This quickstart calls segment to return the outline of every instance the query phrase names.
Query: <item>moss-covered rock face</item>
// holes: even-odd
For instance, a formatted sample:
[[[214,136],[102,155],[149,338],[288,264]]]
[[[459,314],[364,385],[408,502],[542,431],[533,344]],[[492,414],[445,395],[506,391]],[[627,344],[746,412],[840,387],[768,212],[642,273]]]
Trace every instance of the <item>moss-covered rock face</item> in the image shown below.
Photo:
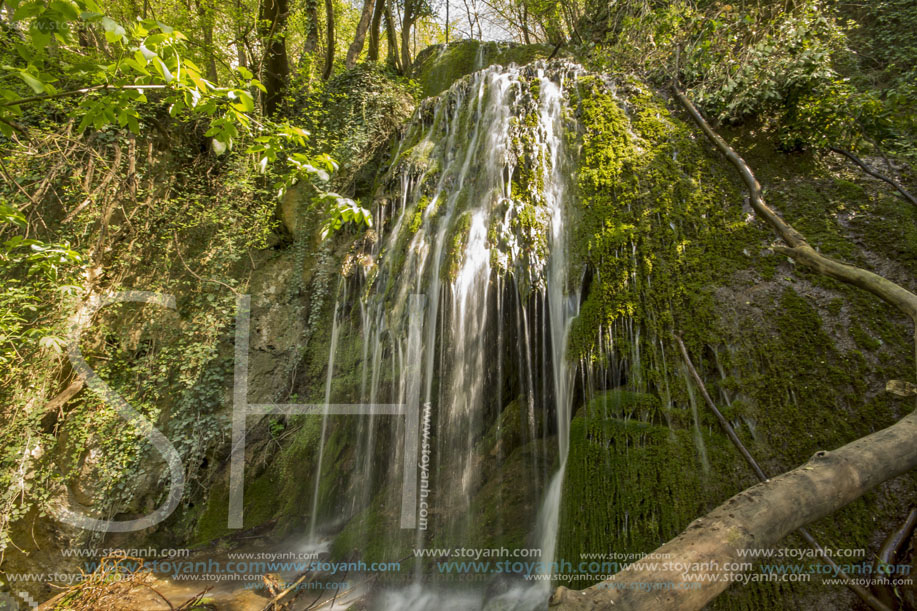
[[[447,89],[455,82],[464,76],[493,65],[507,66],[511,64],[522,66],[539,59],[548,58],[554,49],[549,45],[534,44],[526,45],[511,43],[484,42],[475,40],[464,40],[446,45],[436,45],[429,47],[419,54],[415,62],[413,71],[416,79],[420,83],[422,97],[428,97],[438,95]]]
[[[794,266],[769,248],[774,236],[747,209],[730,170],[689,127],[670,112],[665,101],[634,81],[622,80],[612,87],[606,80],[588,76],[580,79],[581,104],[574,110],[582,126],[569,140],[581,150],[573,256],[587,269],[582,309],[573,326],[570,351],[585,361],[585,397],[572,424],[559,539],[559,556],[575,565],[585,553],[647,553],[676,534],[692,521],[756,480],[726,440],[684,370],[671,336],[681,334],[715,401],[768,473],[780,473],[799,465],[818,450],[834,448],[893,423],[911,407],[883,391],[884,380],[912,372],[909,324],[896,310],[859,291]],[[874,270],[913,288],[911,228],[917,219],[916,211],[864,181],[808,155],[786,155],[738,130],[728,133],[768,191],[769,201],[822,251]],[[824,546],[874,549],[907,509],[900,496],[915,494],[914,476],[891,482],[810,529]],[[759,584],[732,587],[711,606],[723,609],[766,609],[816,605],[818,600],[846,606],[853,604],[845,591],[828,591],[814,578],[810,584]],[[785,545],[805,546],[792,538]]]
[[[620,553],[619,560],[652,550],[660,543],[677,535],[686,523],[702,514],[710,483],[704,474],[701,457],[692,430],[651,423],[651,411],[658,410],[659,400],[647,395],[614,392],[597,398],[584,407],[571,423],[569,452],[563,491],[563,519],[558,542],[558,558],[570,562],[573,573],[579,575],[578,564],[593,554]],[[718,436],[704,430],[706,454],[729,452]],[[602,570],[596,570],[576,588],[583,587],[601,580]]]

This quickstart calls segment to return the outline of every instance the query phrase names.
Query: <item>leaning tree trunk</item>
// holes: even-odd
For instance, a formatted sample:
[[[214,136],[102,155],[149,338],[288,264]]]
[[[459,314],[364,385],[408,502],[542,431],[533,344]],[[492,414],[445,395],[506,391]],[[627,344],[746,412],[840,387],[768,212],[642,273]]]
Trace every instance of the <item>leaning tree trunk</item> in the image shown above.
[[[608,580],[579,592],[559,587],[550,601],[552,607],[572,611],[618,607],[630,611],[690,611],[702,608],[736,580],[741,571],[729,570],[729,563],[748,562],[754,558],[753,554],[740,555],[740,551],[766,549],[797,529],[833,513],[882,483],[917,467],[917,412],[913,412],[891,427],[855,441],[833,452],[819,452],[806,464],[788,473],[768,480],[740,493],[705,516],[695,521],[680,535]],[[750,193],[750,203],[754,210],[772,226],[788,246],[775,249],[821,273],[868,291],[897,307],[917,323],[917,295],[877,274],[846,264],[818,253],[801,234],[779,216],[764,200],[761,188],[751,169],[732,147],[714,131],[686,96],[676,90],[675,95],[707,137],[738,170]]]
[[[917,467],[917,412],[913,412],[892,426],[830,452],[819,452],[803,466],[745,490],[703,517],[696,520],[680,535],[608,580],[580,592],[559,587],[551,599],[551,607],[568,611],[611,609],[634,611],[689,611],[701,609],[730,585],[736,572],[728,570],[728,563],[747,563],[753,560],[752,554],[742,555],[740,551],[769,548],[798,528],[831,514],[885,481]],[[687,583],[701,584],[696,588],[678,586]]]
[[[369,28],[371,19],[374,16],[375,0],[365,0],[359,21],[356,28],[354,39],[348,49],[345,64],[348,69],[354,66],[363,48],[367,32]]]

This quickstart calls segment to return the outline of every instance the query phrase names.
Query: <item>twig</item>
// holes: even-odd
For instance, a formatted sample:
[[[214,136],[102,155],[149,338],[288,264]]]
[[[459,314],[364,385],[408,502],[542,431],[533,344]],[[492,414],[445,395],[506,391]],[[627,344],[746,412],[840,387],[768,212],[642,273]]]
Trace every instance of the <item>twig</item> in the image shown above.
[[[0,117],[0,122],[4,123],[13,129],[21,133],[28,141],[29,135],[25,128],[18,124],[14,122],[3,117]]]
[[[834,147],[829,147],[830,150],[846,157],[852,161],[858,166],[867,174],[892,186],[906,199],[917,207],[917,199],[899,183],[891,178],[886,176],[871,168],[857,156],[852,152]]]
[[[157,595],[160,598],[164,601],[171,611],[175,611],[175,608],[167,598],[157,590],[148,584],[144,584],[147,588]]]
[[[315,578],[317,574],[307,571],[300,575],[293,583],[270,600],[266,606],[261,611],[274,611],[279,608],[277,604],[291,592],[304,582],[309,583]],[[307,582],[306,579],[310,577],[311,577]]]
[[[197,594],[196,595],[179,606],[175,611],[189,611],[197,606],[203,599],[206,595],[214,586],[210,586],[205,589]]]
[[[109,171],[94,191],[89,193],[85,199],[70,212],[66,216],[61,223],[66,224],[70,222],[88,205],[94,201],[92,196],[103,193],[119,170],[122,156],[121,148],[116,144],[114,148],[114,158],[110,167]]]
[[[190,268],[185,261],[181,253],[180,244],[176,235],[173,234],[176,246],[176,251],[182,264],[191,275],[202,282],[211,282],[222,286],[226,288],[236,295],[239,295],[238,291],[232,287],[218,280],[208,278],[204,278],[199,275]]]
[[[718,409],[709,394],[703,381],[696,370],[683,342],[680,335],[676,333],[675,338],[685,363],[694,381],[700,390],[709,408],[715,415],[724,431],[758,477],[761,482],[767,482],[769,478],[738,437],[731,425]],[[808,544],[818,552],[824,562],[830,566],[835,575],[845,581],[846,585],[874,610],[879,611],[892,611],[890,608],[864,588],[852,582],[850,578],[832,559],[805,528],[799,528],[797,532],[805,539]]]
[[[19,191],[27,198],[32,205],[37,205],[36,200],[32,198],[32,197],[8,171],[4,163],[0,157],[0,169],[4,175],[5,178],[11,183],[16,186]]]

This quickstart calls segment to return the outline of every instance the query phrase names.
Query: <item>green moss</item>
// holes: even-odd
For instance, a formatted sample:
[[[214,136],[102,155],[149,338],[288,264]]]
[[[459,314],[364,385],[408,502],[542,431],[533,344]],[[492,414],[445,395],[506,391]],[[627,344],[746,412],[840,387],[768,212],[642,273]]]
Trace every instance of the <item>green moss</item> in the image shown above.
[[[441,274],[444,281],[450,282],[455,279],[461,266],[463,259],[471,225],[471,216],[470,212],[464,212],[455,218],[449,231],[447,241],[447,250],[444,254],[443,263]]]
[[[420,228],[423,222],[424,212],[429,205],[431,200],[426,196],[422,196],[416,205],[408,227],[411,234],[415,234]]]
[[[202,543],[210,541],[232,532],[228,528],[228,486],[224,483],[214,485],[210,488],[205,507],[196,524],[193,539],[193,543]]]
[[[435,45],[424,50],[417,58],[414,70],[415,77],[420,84],[423,97],[435,96],[446,90],[455,82],[466,75],[495,64],[505,66],[510,64],[525,65],[535,60],[550,57],[554,47],[539,44],[523,45],[508,43],[484,42],[473,40],[465,40],[447,45]]]
[[[542,491],[538,479],[534,474],[546,472],[550,465],[546,464],[549,453],[545,452],[544,441],[538,440],[516,448],[511,452],[499,469],[494,471],[473,498],[469,509],[470,539],[482,547],[513,549],[527,547],[531,529],[531,517],[537,515],[542,498]]]
[[[610,329],[618,320],[631,319],[647,328],[654,335],[669,336],[676,321],[691,339],[713,335],[714,321],[712,302],[712,287],[726,283],[734,271],[760,257],[756,252],[742,253],[761,233],[742,219],[740,207],[726,205],[741,198],[724,174],[699,145],[689,129],[669,113],[662,102],[637,84],[624,83],[615,95],[600,78],[584,77],[577,84],[580,103],[577,112],[583,129],[570,135],[571,145],[581,147],[580,166],[577,178],[579,209],[573,240],[576,257],[594,270],[601,281],[592,285],[571,332],[571,349],[575,356],[586,357],[593,353],[601,329]]]
[[[359,551],[359,559],[369,562],[389,561],[402,559],[409,555],[415,541],[416,531],[399,527],[401,511],[400,494],[394,494],[394,489],[387,487],[378,494],[367,507],[358,513],[334,539],[331,551],[333,557],[342,559],[352,557],[355,551]],[[409,569],[409,561],[402,564],[402,570]]]
[[[857,345],[864,349],[872,351],[877,350],[882,345],[881,341],[876,339],[866,332],[858,323],[855,322],[850,325],[849,332]]]
[[[571,422],[570,447],[563,490],[561,523],[557,557],[571,563],[574,568],[590,554],[615,552],[620,553],[648,552],[676,535],[692,520],[710,508],[709,481],[705,481],[691,431],[604,416],[603,409],[592,408]],[[655,405],[659,404],[644,395],[611,394],[606,399],[598,398],[599,404],[613,402],[625,413],[639,410],[639,405]],[[708,452],[715,450],[717,457],[724,448],[713,439],[708,439]],[[578,578],[576,588],[584,587],[599,580]]]
[[[502,463],[505,458],[523,444],[530,435],[528,415],[520,398],[516,398],[504,407],[497,419],[479,443],[476,450],[483,456],[494,459],[497,464]],[[541,415],[540,411],[534,415],[532,426],[537,430],[541,429]]]
[[[616,389],[599,393],[578,412],[576,417],[594,418],[635,419],[645,422],[655,421],[659,424],[659,418],[662,413],[659,399],[655,395],[627,391],[619,389]]]
[[[438,164],[438,160],[434,154],[435,146],[433,142],[427,139],[422,139],[415,145],[403,151],[394,166],[413,174],[428,173],[434,173],[439,170]]]
[[[725,499],[755,482],[694,389],[692,398],[671,336],[680,332],[710,392],[752,453],[774,473],[795,468],[821,449],[835,448],[894,422],[907,408],[881,390],[896,371],[909,370],[912,350],[906,318],[869,295],[803,269],[790,268],[785,258],[766,254],[774,235],[761,222],[746,220],[739,188],[728,164],[705,151],[687,127],[669,113],[662,101],[634,82],[620,83],[616,99],[599,80],[587,77],[578,81],[580,130],[569,134],[570,145],[581,147],[572,242],[576,258],[594,273],[571,333],[570,352],[601,367],[612,360],[627,367],[627,387],[638,395],[616,390],[597,395],[572,422],[559,556],[575,563],[580,553],[648,552]],[[754,137],[735,143],[765,186],[769,201],[824,252],[865,266],[862,246],[912,267],[915,212],[889,198],[873,198],[860,185],[830,176],[809,157],[782,155]],[[874,526],[896,514],[884,492],[863,498],[813,527],[823,546],[864,548],[875,540]],[[788,600],[817,595],[818,583],[806,584],[759,584],[732,588],[710,606],[715,609],[768,609],[785,607]],[[837,326],[840,315],[852,321],[849,333],[861,350],[840,350],[822,318]],[[633,397],[647,393],[666,399],[643,406]],[[710,470],[705,474],[698,439],[703,441]],[[903,484],[909,491],[917,488],[912,476]],[[691,406],[697,408],[698,434]]]

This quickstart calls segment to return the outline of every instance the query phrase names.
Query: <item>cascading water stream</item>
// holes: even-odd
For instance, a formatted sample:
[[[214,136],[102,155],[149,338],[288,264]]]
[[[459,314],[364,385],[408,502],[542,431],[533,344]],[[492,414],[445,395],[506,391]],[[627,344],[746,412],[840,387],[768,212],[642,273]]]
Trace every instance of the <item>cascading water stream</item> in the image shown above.
[[[481,471],[482,451],[500,452],[517,408],[522,425],[515,437],[534,477],[529,481],[528,546],[541,549],[541,561],[553,561],[560,513],[560,495],[568,448],[574,370],[566,359],[567,330],[578,309],[578,294],[570,289],[566,235],[567,181],[573,167],[565,147],[566,78],[579,68],[557,61],[520,68],[491,67],[462,80],[441,96],[423,103],[397,147],[385,183],[394,187],[377,207],[376,219],[387,219],[366,259],[362,285],[352,292],[363,296],[352,322],[359,327],[361,367],[351,392],[368,404],[391,402],[412,406],[423,420],[424,465],[428,465],[430,513],[418,513],[423,525],[407,538],[416,551],[435,540],[438,545],[474,545],[483,489],[501,481]],[[382,514],[384,507],[401,507],[399,468],[411,462],[404,460],[406,427],[372,415],[359,421],[356,438],[360,454],[350,488],[362,504]],[[418,585],[392,593],[379,608],[484,608],[484,592],[441,594]],[[544,607],[549,579],[516,586],[505,600],[528,601],[518,609]],[[340,318],[341,300],[337,301],[332,331],[324,403],[331,403]],[[363,542],[386,535],[397,550],[404,533],[362,532]],[[316,482],[311,521],[313,537],[319,523],[320,485]],[[323,417],[317,473],[321,474],[328,416]],[[384,465],[378,461],[383,445],[389,449]]]
[[[579,308],[578,293],[570,297],[565,295],[568,273],[565,213],[564,209],[566,180],[564,175],[563,122],[555,113],[563,113],[563,88],[542,87],[542,114],[548,116],[541,121],[551,130],[546,135],[550,144],[544,148],[551,157],[545,167],[544,183],[551,213],[550,252],[548,263],[546,288],[548,304],[550,336],[553,353],[552,372],[554,387],[559,461],[560,465],[550,482],[539,517],[540,546],[546,570],[554,561],[560,516],[561,494],[569,447],[569,427],[572,405],[571,389],[574,372],[567,360],[566,350],[569,325]]]

